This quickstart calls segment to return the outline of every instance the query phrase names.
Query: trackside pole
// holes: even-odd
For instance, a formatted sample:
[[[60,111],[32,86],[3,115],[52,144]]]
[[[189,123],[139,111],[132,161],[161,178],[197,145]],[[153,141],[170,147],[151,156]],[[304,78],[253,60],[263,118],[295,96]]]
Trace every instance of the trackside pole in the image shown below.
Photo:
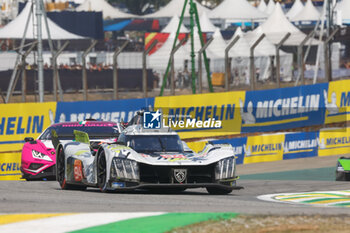
[[[230,43],[225,49],[225,90],[228,91],[230,90],[229,82],[229,78],[231,73],[231,67],[229,61],[229,56],[228,54],[230,50],[237,42],[240,38],[240,37],[238,34]]]
[[[158,40],[154,40],[147,50],[146,49],[143,53],[142,61],[143,69],[143,73],[142,82],[144,98],[147,98],[147,68],[146,59],[147,55],[154,47],[158,42]]]
[[[83,95],[84,101],[87,101],[88,99],[88,87],[87,78],[86,61],[86,57],[88,54],[97,43],[97,40],[93,40],[91,44],[85,52],[83,53],[82,58],[82,77]]]
[[[199,78],[198,83],[198,92],[201,93],[202,93],[202,53],[204,54],[205,51],[210,44],[213,40],[214,38],[212,37],[198,52],[198,80]]]
[[[289,31],[276,46],[276,74],[277,84],[277,88],[280,88],[280,57],[279,50],[280,48],[286,40],[290,37],[291,33]]]
[[[254,55],[254,51],[257,45],[262,41],[265,36],[264,32],[255,42],[251,47],[250,50],[250,74],[251,86],[251,90],[255,90],[255,81],[256,83],[255,72]]]
[[[174,56],[176,52],[182,45],[186,39],[183,39],[171,52],[171,57],[170,55],[171,61],[171,95],[175,95],[175,77],[174,60]]]
[[[125,48],[128,44],[129,42],[128,40],[124,42],[124,43],[121,47],[116,49],[113,55],[113,99],[116,100],[119,98],[118,87],[118,80],[117,63],[117,58],[119,55]]]
[[[69,43],[69,41],[66,41],[64,45],[53,55],[52,64],[53,62],[53,99],[54,101],[58,101],[57,91],[58,87],[59,80],[59,76],[57,64],[57,59],[58,57],[68,45]],[[63,101],[62,94],[60,100]]]

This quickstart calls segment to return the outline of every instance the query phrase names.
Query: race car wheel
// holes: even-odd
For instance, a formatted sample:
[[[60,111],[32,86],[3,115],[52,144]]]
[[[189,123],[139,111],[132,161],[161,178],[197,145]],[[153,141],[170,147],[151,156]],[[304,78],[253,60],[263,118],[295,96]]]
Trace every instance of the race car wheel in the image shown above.
[[[350,174],[348,174],[344,172],[336,172],[336,181],[350,181]]]
[[[86,190],[86,186],[76,185],[68,184],[66,183],[65,172],[65,158],[64,151],[62,147],[60,147],[57,154],[56,158],[57,174],[57,181],[59,182],[61,189],[66,190]]]
[[[209,194],[216,195],[224,195],[228,194],[232,192],[232,190],[226,189],[215,188],[211,187],[208,187],[206,188]]]
[[[106,157],[104,151],[102,150],[97,159],[97,180],[98,186],[102,192],[107,192],[107,168]]]
[[[65,170],[65,159],[64,152],[62,147],[59,147],[59,148],[56,159],[57,173],[57,180],[59,183],[61,188],[64,189],[66,188]]]

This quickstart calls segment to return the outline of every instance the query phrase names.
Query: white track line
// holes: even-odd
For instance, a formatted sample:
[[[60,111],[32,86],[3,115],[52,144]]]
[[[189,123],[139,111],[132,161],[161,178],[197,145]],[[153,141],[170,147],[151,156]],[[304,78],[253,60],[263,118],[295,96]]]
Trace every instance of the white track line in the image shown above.
[[[49,233],[57,233],[68,232],[110,223],[135,218],[153,216],[164,214],[163,212],[142,212],[140,213],[90,213],[78,214],[62,216],[45,218],[34,220],[12,223],[10,224],[0,225],[0,232],[13,233]]]

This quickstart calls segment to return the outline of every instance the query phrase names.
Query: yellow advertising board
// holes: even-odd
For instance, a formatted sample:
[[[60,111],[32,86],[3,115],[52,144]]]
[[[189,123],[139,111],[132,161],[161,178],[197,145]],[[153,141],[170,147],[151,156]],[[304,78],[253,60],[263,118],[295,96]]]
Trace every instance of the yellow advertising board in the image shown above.
[[[218,136],[233,134],[239,134],[241,131],[241,117],[239,109],[245,100],[245,91],[237,91],[235,92],[215,93],[191,95],[174,96],[164,97],[156,97],[154,107],[155,110],[161,110],[163,114],[163,126],[169,126],[174,129],[179,133],[180,137],[184,139],[189,138],[196,138]],[[203,123],[198,124],[199,121]]]
[[[328,92],[324,91],[325,105],[326,108],[325,123],[345,122],[350,120],[350,80],[342,80],[340,81],[334,81],[329,83]]]
[[[320,131],[319,135],[319,139],[318,156],[327,156],[336,155],[349,154],[350,152],[350,128],[341,128],[339,129],[325,129]]]
[[[283,146],[285,135],[283,134],[270,134],[272,135],[249,136],[247,139],[247,144],[245,147],[245,151],[244,164],[264,162],[269,162],[274,161],[283,160]]]
[[[0,109],[2,110],[0,114],[0,152],[10,152],[17,151],[21,150],[24,142],[24,137],[30,137],[37,138],[43,130],[44,130],[49,126],[54,123],[56,110],[56,102],[48,102],[46,103],[30,103],[8,104],[0,104]]]
[[[21,173],[20,169],[21,163],[21,154],[22,153],[19,152],[15,153],[0,153],[0,180],[19,180],[21,177]]]

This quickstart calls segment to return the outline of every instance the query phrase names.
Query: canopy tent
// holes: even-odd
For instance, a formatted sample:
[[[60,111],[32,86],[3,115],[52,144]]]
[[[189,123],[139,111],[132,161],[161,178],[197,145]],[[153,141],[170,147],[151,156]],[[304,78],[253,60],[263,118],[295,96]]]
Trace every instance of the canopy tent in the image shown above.
[[[276,55],[276,48],[274,44],[269,41],[265,36],[257,46],[256,46],[254,54],[261,55],[264,57],[260,57],[255,61],[256,65],[259,69],[258,73],[259,77],[259,80],[265,80],[272,76],[272,62]],[[293,61],[293,55],[285,52],[279,49],[280,59],[280,74],[283,79],[290,79],[292,70],[291,69]],[[254,44],[263,33],[262,28],[258,27],[256,30],[248,32],[245,35],[250,47]]]
[[[167,25],[162,31],[164,33],[169,33],[176,32],[180,21],[178,16],[176,15],[175,14]],[[190,31],[182,24],[181,23],[180,29],[180,33],[187,33]]]
[[[275,7],[275,4],[274,0],[269,0],[269,2],[264,12],[265,14],[269,15],[273,12]]]
[[[196,53],[196,57],[197,57],[198,51],[202,48],[200,39],[198,31],[198,28],[195,26],[193,30],[194,30],[194,37],[193,35],[194,43],[194,52]],[[184,48],[190,55],[191,51],[191,38],[189,38],[184,46]],[[210,51],[207,51],[207,56],[210,57],[215,57],[215,55],[214,54],[210,54]],[[204,33],[203,35],[205,35]],[[205,41],[204,42],[205,44]]]
[[[168,38],[162,46],[154,53],[149,56],[148,61],[148,65],[149,67],[161,72],[165,71],[167,67],[173,45],[175,38],[176,32],[172,32],[169,36]],[[190,53],[185,50],[183,45],[177,51],[174,56],[174,63],[175,69],[179,69],[183,68],[184,62],[185,60],[190,58]]]
[[[30,0],[25,7],[19,15],[12,21],[6,25],[2,28],[0,28],[0,38],[9,39],[21,39],[24,37],[26,39],[37,39],[36,34],[37,36],[36,28],[33,26],[38,24],[36,22],[35,12],[35,8]],[[79,39],[83,39],[84,37],[79,36],[69,32],[63,29],[56,24],[48,18],[47,19],[50,36],[52,40],[62,40]],[[48,33],[45,25],[44,16],[42,16],[42,38],[46,41],[48,38]],[[23,36],[25,29],[29,14],[31,13],[31,10],[33,15],[29,19],[26,35]]]
[[[156,12],[155,12],[151,14],[145,15],[142,17],[153,18],[168,18],[173,17],[174,14],[180,17],[181,15],[185,0],[171,0],[168,4]],[[207,12],[207,14],[210,10],[194,0],[194,3],[196,3],[197,8],[199,16],[201,16],[203,12]],[[189,0],[185,10],[184,17],[190,17],[189,8]]]
[[[212,32],[216,31],[216,27],[214,25],[210,20],[208,17],[206,12],[203,12],[203,13],[200,18],[200,24],[202,32]]]
[[[227,45],[225,40],[224,40],[222,36],[219,28],[216,28],[216,29],[213,35],[213,40],[209,46],[208,47],[206,51],[208,51],[208,57],[213,58],[224,58],[225,56],[225,50]]]
[[[265,0],[261,0],[257,8],[259,11],[264,12],[266,10],[267,6],[265,2]]]
[[[286,17],[290,19],[296,16],[297,15],[303,10],[304,6],[300,0],[295,0],[294,4],[292,6],[286,15]]]
[[[307,36],[302,32],[289,21],[284,14],[281,7],[279,3],[276,3],[275,9],[271,15],[269,17],[263,24],[259,26],[268,39],[270,41],[274,44],[278,44],[288,32],[292,35],[285,41],[284,45],[296,46],[300,44],[304,39]]]
[[[341,12],[341,17],[343,22],[348,24],[349,22],[350,24],[350,1],[348,0],[343,0],[336,5],[336,10]]]
[[[102,11],[103,13],[103,17],[106,18],[133,18],[138,17],[138,16],[131,14],[126,13],[116,8],[115,8],[109,4],[104,0],[85,0],[84,3],[83,3],[76,8],[76,11]]]
[[[290,19],[293,21],[318,21],[320,18],[320,13],[313,4],[311,0],[307,0],[307,1],[302,11],[294,17]]]
[[[276,51],[275,46],[273,43],[268,40],[268,38],[264,37],[258,45],[256,46],[255,51],[264,56],[274,56],[276,55]],[[254,44],[263,33],[263,31],[261,27],[259,27],[254,30],[255,31],[248,31],[245,35],[245,37],[248,42],[250,47]],[[282,50],[280,50],[280,54],[282,55],[285,54]]]
[[[229,52],[229,56],[232,57],[249,57],[250,55],[250,46],[248,42],[245,37],[245,36],[240,27],[238,27],[235,32],[228,44],[238,36],[240,36],[239,40],[234,45]],[[258,54],[255,55],[260,55],[258,51]]]
[[[225,0],[222,2],[208,14],[209,18],[227,19],[243,21],[259,20],[264,19],[267,17],[265,13],[261,12],[250,4],[245,0]]]

